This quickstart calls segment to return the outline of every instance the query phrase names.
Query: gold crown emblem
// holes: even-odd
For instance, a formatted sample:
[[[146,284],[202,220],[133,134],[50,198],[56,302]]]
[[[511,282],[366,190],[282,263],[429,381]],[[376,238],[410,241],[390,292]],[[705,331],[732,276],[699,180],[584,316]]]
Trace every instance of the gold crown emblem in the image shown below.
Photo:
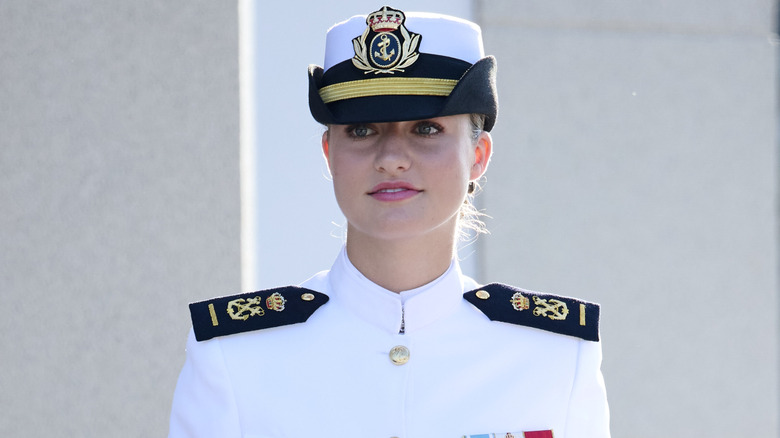
[[[530,308],[530,302],[528,298],[524,296],[519,291],[511,297],[510,301],[512,305],[515,310],[520,311]]]
[[[402,25],[405,20],[405,16],[403,12],[398,10],[393,9],[385,5],[381,10],[373,12],[367,17],[366,22],[374,32],[390,32],[398,29]]]
[[[266,307],[270,310],[272,310],[280,312],[284,310],[286,302],[286,300],[279,292],[275,292],[270,296],[266,299]]]

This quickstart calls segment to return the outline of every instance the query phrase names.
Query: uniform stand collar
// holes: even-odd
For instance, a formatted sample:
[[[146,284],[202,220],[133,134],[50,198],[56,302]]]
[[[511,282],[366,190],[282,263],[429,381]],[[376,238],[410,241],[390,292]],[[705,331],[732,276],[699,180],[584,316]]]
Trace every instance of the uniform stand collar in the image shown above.
[[[453,260],[449,268],[442,276],[421,287],[399,293],[392,292],[372,282],[358,271],[350,261],[343,247],[329,274],[332,299],[345,307],[362,319],[392,333],[400,333],[402,320],[404,321],[404,332],[409,334],[451,313],[462,299],[463,290],[462,277],[457,261]]]

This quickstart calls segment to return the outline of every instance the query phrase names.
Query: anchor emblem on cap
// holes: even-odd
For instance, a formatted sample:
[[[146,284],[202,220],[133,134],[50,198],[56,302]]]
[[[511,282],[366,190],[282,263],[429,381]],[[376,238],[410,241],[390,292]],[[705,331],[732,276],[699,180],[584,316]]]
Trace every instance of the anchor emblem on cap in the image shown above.
[[[381,9],[370,14],[366,19],[367,27],[361,36],[352,39],[355,55],[352,59],[353,65],[367,74],[372,73],[377,74],[381,73],[390,74],[397,72],[404,72],[404,69],[412,65],[418,59],[419,55],[417,51],[421,38],[419,34],[410,33],[404,25],[406,15],[401,11],[386,6]],[[373,34],[369,44],[366,44],[371,34]]]

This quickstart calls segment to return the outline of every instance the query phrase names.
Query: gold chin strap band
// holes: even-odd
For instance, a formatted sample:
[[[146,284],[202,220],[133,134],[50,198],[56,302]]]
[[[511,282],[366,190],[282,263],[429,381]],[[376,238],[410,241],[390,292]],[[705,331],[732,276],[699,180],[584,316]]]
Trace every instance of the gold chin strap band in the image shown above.
[[[402,77],[388,77],[359,80],[339,83],[323,87],[318,91],[324,103],[329,103],[347,99],[372,96],[391,95],[443,96],[448,96],[457,84],[458,80],[449,79]]]

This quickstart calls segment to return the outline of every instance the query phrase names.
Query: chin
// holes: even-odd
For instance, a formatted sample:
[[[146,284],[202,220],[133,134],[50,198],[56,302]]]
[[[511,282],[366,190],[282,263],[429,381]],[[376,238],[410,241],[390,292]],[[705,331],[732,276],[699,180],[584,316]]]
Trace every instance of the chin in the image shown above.
[[[397,220],[385,221],[381,223],[375,221],[364,227],[356,226],[350,222],[348,229],[348,236],[352,233],[358,233],[371,238],[384,241],[401,241],[411,239],[419,239],[427,237],[436,237],[444,239],[454,239],[457,222],[456,217],[439,222],[434,222],[414,220]]]

